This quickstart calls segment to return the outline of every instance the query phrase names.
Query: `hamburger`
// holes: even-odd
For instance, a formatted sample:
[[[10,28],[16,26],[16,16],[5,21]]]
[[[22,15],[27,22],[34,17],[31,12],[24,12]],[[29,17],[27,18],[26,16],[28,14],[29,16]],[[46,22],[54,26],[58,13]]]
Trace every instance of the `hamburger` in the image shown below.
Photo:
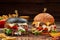
[[[34,17],[34,20],[32,24],[33,28],[32,26],[32,33],[37,34],[43,33],[42,34],[44,33],[55,32],[56,32],[56,29],[55,20],[53,16],[51,14],[47,13],[43,12],[45,13],[40,13]]]
[[[7,18],[4,28],[5,26],[4,31],[4,33],[8,35],[19,35],[26,34],[28,30],[28,23],[27,25],[28,21],[26,19],[20,18],[9,18],[8,20]]]

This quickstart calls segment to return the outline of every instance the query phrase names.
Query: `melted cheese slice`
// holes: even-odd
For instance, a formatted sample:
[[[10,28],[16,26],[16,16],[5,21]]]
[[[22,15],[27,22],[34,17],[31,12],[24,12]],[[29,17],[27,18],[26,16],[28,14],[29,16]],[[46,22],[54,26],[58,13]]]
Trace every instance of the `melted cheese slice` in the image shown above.
[[[12,27],[16,24],[14,23],[8,25],[11,27]]]
[[[42,25],[43,29],[47,28],[47,26],[46,25]]]
[[[18,25],[27,25],[27,23],[18,23]]]
[[[51,30],[51,26],[47,26],[49,32]]]

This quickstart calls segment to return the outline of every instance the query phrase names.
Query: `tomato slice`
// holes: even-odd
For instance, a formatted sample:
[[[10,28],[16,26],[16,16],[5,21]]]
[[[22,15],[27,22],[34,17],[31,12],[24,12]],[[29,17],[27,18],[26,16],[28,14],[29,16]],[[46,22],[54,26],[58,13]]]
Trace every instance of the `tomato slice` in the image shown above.
[[[13,26],[12,29],[18,30],[18,26]]]
[[[25,30],[27,31],[28,30],[28,26],[24,26]]]
[[[4,28],[5,22],[6,21],[0,21],[0,28]]]
[[[37,27],[38,32],[39,31],[43,29],[42,27]]]
[[[48,31],[48,28],[43,29],[46,31]]]
[[[55,24],[54,29],[56,29],[56,25]]]

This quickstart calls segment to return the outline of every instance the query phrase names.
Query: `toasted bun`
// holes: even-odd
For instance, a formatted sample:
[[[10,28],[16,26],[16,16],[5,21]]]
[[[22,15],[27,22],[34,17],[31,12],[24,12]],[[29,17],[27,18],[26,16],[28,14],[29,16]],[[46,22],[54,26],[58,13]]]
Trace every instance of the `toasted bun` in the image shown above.
[[[47,22],[54,23],[54,17],[48,13],[42,13],[38,14],[38,15],[34,17],[34,22],[41,22],[46,23]]]

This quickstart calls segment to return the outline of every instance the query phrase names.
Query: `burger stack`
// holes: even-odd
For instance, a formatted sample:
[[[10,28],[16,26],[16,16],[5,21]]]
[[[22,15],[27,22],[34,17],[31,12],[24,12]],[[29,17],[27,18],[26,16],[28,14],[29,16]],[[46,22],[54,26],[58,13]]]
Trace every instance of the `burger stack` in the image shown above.
[[[32,33],[37,34],[43,33],[41,34],[45,33],[43,34],[51,32],[56,32],[56,26],[54,22],[54,17],[48,13],[41,13],[39,14],[35,17],[33,22],[32,25],[33,26],[32,29]]]
[[[47,8],[44,8],[44,9],[43,13],[41,13],[35,16],[34,19],[33,23],[31,24],[33,25],[32,29],[32,33],[36,35],[39,34],[48,34],[52,32],[54,32],[52,33],[56,32],[56,28],[55,21],[54,17],[50,14],[48,13],[46,13]]]

